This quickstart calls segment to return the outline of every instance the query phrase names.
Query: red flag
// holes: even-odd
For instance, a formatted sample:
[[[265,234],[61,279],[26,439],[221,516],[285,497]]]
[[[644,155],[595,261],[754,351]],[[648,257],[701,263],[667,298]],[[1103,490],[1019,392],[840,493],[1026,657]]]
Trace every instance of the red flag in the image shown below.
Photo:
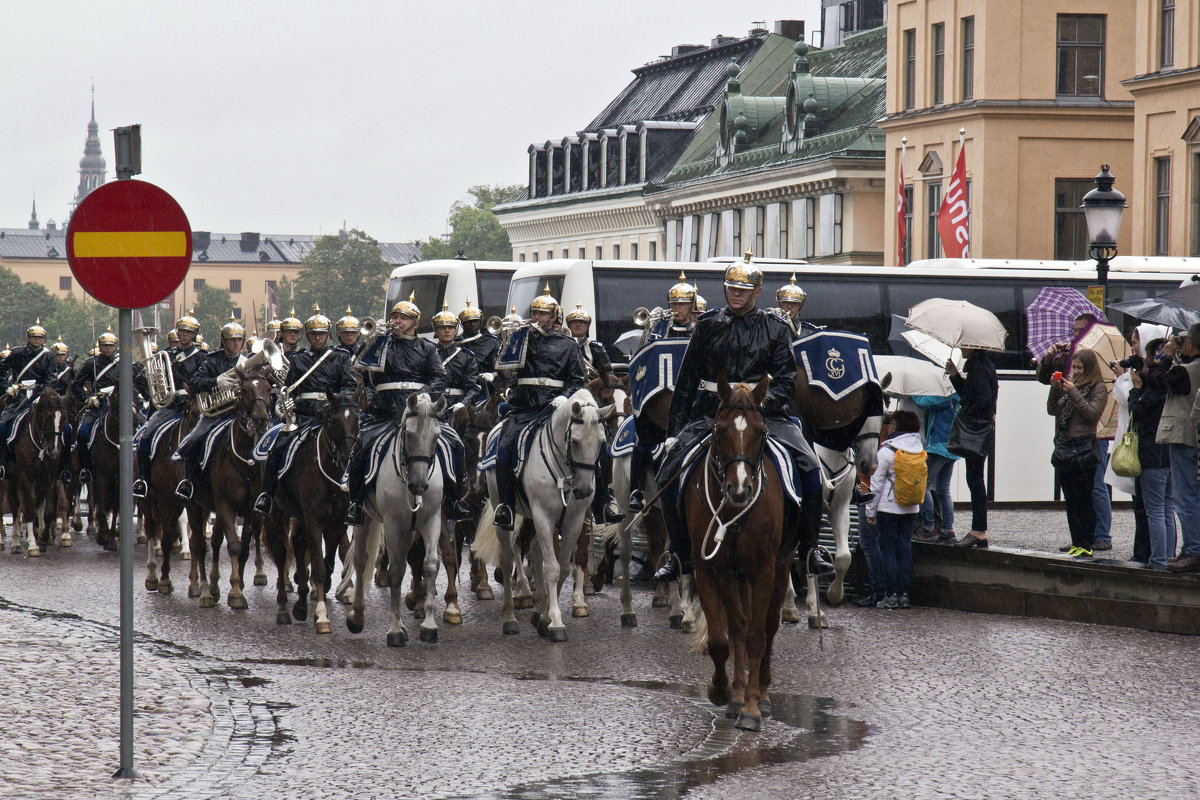
[[[897,221],[898,238],[897,239],[897,261],[899,266],[904,266],[904,250],[906,237],[907,233],[906,228],[906,217],[905,184],[902,159],[901,161],[898,188]]]
[[[969,258],[968,211],[966,193],[965,160],[965,143],[960,149],[956,165],[951,177],[949,186],[943,198],[938,214],[938,230],[944,254],[950,258]]]
[[[273,319],[277,319],[280,311],[277,293],[273,281],[265,281],[265,307],[264,311],[267,323]]]

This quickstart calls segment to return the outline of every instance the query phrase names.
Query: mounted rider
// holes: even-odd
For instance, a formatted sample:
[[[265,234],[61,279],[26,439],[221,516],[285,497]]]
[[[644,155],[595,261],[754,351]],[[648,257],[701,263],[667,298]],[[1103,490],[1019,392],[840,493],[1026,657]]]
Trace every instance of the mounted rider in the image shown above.
[[[299,342],[303,328],[301,321],[296,316],[294,307],[290,315],[279,323],[279,346],[286,360],[290,358],[292,353],[298,350],[303,349]]]
[[[644,414],[640,414],[635,419],[636,440],[630,459],[630,489],[628,506],[631,511],[638,512],[643,510],[645,501],[643,487],[645,483],[646,471],[653,459],[653,451],[666,439],[666,432]],[[695,310],[699,296],[695,287],[687,281],[685,273],[681,271],[678,282],[668,290],[668,302],[670,316],[657,332],[653,330],[648,331],[647,341],[662,338],[690,338],[695,327]]]
[[[26,331],[27,341],[25,345],[12,349],[0,365],[0,376],[6,389],[7,401],[0,415],[0,479],[5,479],[9,435],[12,420],[32,405],[35,395],[40,388],[50,383],[52,378],[54,359],[49,349],[45,347],[46,330],[42,327],[39,318]]]
[[[438,356],[446,372],[446,388],[443,394],[447,400],[446,418],[451,417],[456,408],[475,403],[483,390],[479,376],[479,364],[472,351],[456,340],[460,320],[443,305],[443,310],[433,316],[432,321]]]
[[[334,347],[346,353],[352,361],[357,354],[359,347],[360,329],[361,323],[359,319],[353,315],[350,306],[347,306],[345,315],[336,321],[336,331],[338,342]]]
[[[686,454],[710,431],[719,403],[716,384],[723,371],[730,384],[741,382],[754,384],[769,373],[771,382],[761,410],[769,437],[789,450],[798,468],[807,474],[817,467],[816,457],[803,435],[797,420],[786,414],[793,397],[796,368],[789,328],[781,319],[756,307],[756,301],[761,292],[763,276],[748,250],[743,261],[733,263],[726,269],[724,282],[727,307],[707,312],[698,323],[686,351],[671,404],[666,457],[659,471],[660,486],[674,478]],[[672,497],[663,506],[673,556],[654,574],[654,581],[672,581],[691,571],[689,533]]]
[[[483,318],[481,310],[472,306],[468,299],[465,309],[459,312],[458,318],[462,331],[455,341],[467,349],[475,356],[480,374],[481,388],[485,388],[490,392],[496,376],[496,364],[500,348],[500,339],[492,333],[482,330]]]
[[[366,474],[368,457],[381,437],[398,428],[410,394],[421,393],[436,398],[445,391],[446,374],[433,343],[415,335],[422,314],[411,294],[409,299],[394,304],[390,318],[391,334],[381,342],[377,339],[365,344],[360,352],[357,366],[365,368],[364,388],[368,398],[368,408],[361,418],[359,438],[351,452],[347,469],[350,503],[345,522],[350,525],[363,525],[363,505],[367,491]],[[454,462],[461,465],[463,445],[454,430],[443,424],[440,435],[450,446]],[[456,475],[444,482],[445,501],[460,515],[464,510],[458,497]]]
[[[329,346],[332,322],[314,305],[313,314],[304,322],[305,334],[311,347],[295,351],[290,360],[283,390],[287,398],[283,405],[290,405],[296,426],[290,431],[287,425],[278,433],[270,448],[265,467],[261,493],[255,501],[254,510],[265,516],[272,512],[274,492],[278,482],[282,459],[292,441],[310,427],[319,424],[330,393],[341,402],[351,402],[358,389],[358,382],[353,370],[351,356],[340,346]]]
[[[594,378],[602,371],[606,373],[612,373],[612,366],[611,359],[605,347],[600,341],[592,339],[588,336],[592,320],[591,316],[583,307],[581,303],[577,303],[576,308],[566,315],[566,324],[577,344],[586,370],[589,378]]]
[[[796,276],[793,272],[789,283],[776,290],[777,301],[787,323],[791,330],[793,338],[799,338],[819,329],[815,324],[799,320],[799,314],[806,300],[806,293],[803,288],[796,284]]]
[[[52,370],[50,385],[61,394],[65,394],[74,372],[69,361],[70,352],[67,344],[63,342],[60,335],[54,344],[49,348],[55,360]]]
[[[91,483],[93,465],[90,447],[93,429],[102,412],[102,400],[110,396],[119,383],[118,365],[121,357],[116,354],[118,340],[110,327],[97,338],[97,355],[90,357],[75,371],[71,391],[83,407],[75,443],[80,465],[79,479],[82,484]],[[62,475],[64,482],[69,482],[71,475]],[[147,387],[139,386],[135,376],[135,388],[140,390]],[[64,469],[68,462],[64,457]]]

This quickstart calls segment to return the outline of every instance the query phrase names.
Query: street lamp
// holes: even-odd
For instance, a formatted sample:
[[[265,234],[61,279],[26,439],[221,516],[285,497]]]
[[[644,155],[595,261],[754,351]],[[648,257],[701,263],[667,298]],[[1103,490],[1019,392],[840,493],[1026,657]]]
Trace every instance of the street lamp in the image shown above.
[[[1117,255],[1117,237],[1124,209],[1126,208],[1125,197],[1122,193],[1112,188],[1115,178],[1110,172],[1108,164],[1102,164],[1101,171],[1095,178],[1097,187],[1086,194],[1082,200],[1089,236],[1088,255],[1097,262],[1097,277],[1102,288],[1106,288],[1109,262]]]

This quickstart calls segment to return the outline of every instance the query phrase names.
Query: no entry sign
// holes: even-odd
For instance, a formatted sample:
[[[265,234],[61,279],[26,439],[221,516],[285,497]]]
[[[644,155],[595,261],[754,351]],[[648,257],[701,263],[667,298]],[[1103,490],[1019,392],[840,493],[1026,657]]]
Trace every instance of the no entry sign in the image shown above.
[[[67,234],[67,253],[72,272],[82,287],[97,300],[109,306],[129,309],[150,306],[170,296],[184,279],[191,262],[192,240],[190,225],[181,207],[167,192],[150,183],[134,180],[123,180],[102,185],[89,194],[72,215]]]

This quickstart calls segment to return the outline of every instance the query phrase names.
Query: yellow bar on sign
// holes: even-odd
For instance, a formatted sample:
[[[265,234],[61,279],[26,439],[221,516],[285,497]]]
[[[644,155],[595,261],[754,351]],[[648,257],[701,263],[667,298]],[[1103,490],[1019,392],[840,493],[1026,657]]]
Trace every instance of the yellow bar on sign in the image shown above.
[[[76,257],[91,258],[102,258],[107,257],[122,258],[188,256],[186,237],[184,231],[128,231],[126,232],[77,232],[74,237],[74,250]]]

